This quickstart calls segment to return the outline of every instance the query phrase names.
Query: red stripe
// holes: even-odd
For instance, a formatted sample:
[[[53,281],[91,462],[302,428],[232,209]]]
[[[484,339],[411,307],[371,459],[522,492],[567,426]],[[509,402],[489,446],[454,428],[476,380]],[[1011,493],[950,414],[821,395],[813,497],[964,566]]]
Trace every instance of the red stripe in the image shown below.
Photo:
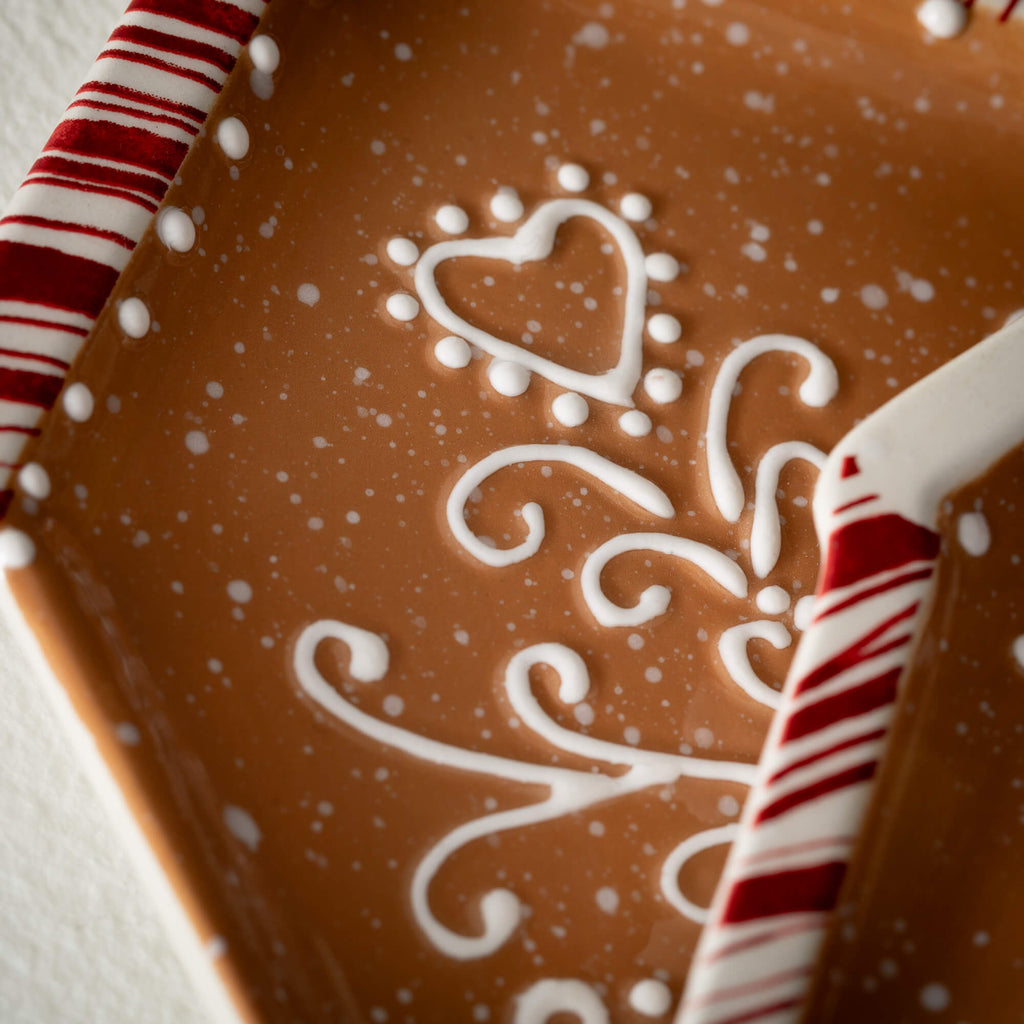
[[[888,731],[883,728],[879,728],[843,741],[791,764],[777,772],[768,779],[768,785],[771,785],[795,771],[847,749],[883,738]]]
[[[14,471],[20,470],[24,465],[24,463],[15,463],[3,461],[0,461],[0,469]]]
[[[757,814],[755,825],[773,819],[817,798],[869,780],[874,777],[878,764],[877,760],[873,759],[869,761],[818,781],[811,785],[790,793],[767,805]]]
[[[833,510],[833,514],[836,515],[868,502],[878,499],[880,495],[875,493],[851,501]]]
[[[846,479],[858,475],[860,471],[855,457],[849,455],[844,457],[841,467],[840,474],[840,479]]]
[[[127,50],[115,49],[105,49],[99,55],[97,59],[121,60],[130,63],[139,64],[201,84],[215,93],[220,91],[222,83],[215,79],[196,71],[184,68],[179,65],[149,55]]]
[[[9,508],[14,495],[13,490],[8,489],[0,491],[0,520],[2,520]]]
[[[0,240],[0,299],[30,303],[82,313],[95,320],[118,278],[118,271],[100,263],[53,249],[4,240]]]
[[[1010,17],[1020,0],[1010,0],[1006,7],[1002,12],[999,19],[1000,22],[1006,22]]]
[[[0,315],[0,322],[10,323],[46,329],[57,330],[84,338],[88,333],[88,329],[40,319],[7,315]]]
[[[703,958],[704,962],[711,963],[765,943],[788,937],[812,929],[817,929],[821,927],[821,914],[814,914],[800,922],[779,927],[771,928],[763,932],[720,948],[713,955]]]
[[[131,239],[117,232],[76,223],[28,215],[9,215],[3,219],[3,223],[9,223],[22,224],[84,234],[116,243],[130,252],[134,249],[136,243]]]
[[[30,371],[6,369],[0,366],[0,399],[22,404],[37,406],[46,409],[51,408],[63,384],[63,377],[37,373]]]
[[[712,1024],[748,1024],[748,1022],[755,1021],[768,1015],[785,1011],[798,1007],[801,1002],[800,998],[787,1000],[745,1011],[743,1013],[714,1021]]]
[[[132,0],[127,11],[141,11],[174,18],[186,24],[211,30],[229,36],[239,43],[245,44],[259,22],[257,17],[232,5],[214,0]]]
[[[167,53],[187,57],[210,64],[227,73],[231,71],[236,61],[235,57],[217,47],[190,39],[135,25],[121,25],[111,34],[110,39],[136,44]]]
[[[846,864],[842,862],[830,862],[825,864],[758,876],[738,881],[729,894],[722,920],[723,924],[735,924],[783,914],[830,910],[835,906],[836,898],[846,870]]]
[[[933,531],[893,513],[854,521],[839,528],[830,537],[818,593],[823,593],[856,583],[875,575],[895,569],[914,561],[935,559],[938,555],[940,540],[939,535]]]
[[[168,188],[166,181],[146,173],[141,173],[121,168],[103,166],[53,155],[38,157],[30,170],[30,174],[45,173],[108,186],[140,192],[160,201]]]
[[[45,149],[60,149],[87,157],[111,160],[158,173],[169,181],[174,177],[188,149],[188,143],[162,137],[146,129],[99,121],[70,120],[61,123],[50,138]]]
[[[131,107],[120,104],[105,102],[89,99],[78,99],[70,104],[69,110],[78,107],[122,114],[150,122],[171,125],[194,136],[198,134],[199,128],[192,123],[167,114],[160,114],[144,110],[138,107]]]
[[[792,981],[805,976],[810,973],[810,968],[795,968],[770,975],[759,977],[749,981],[717,989],[706,996],[686,1005],[697,1007],[704,1007],[716,1002],[732,999],[775,987],[782,983]]]
[[[0,356],[12,357],[40,362],[64,370],[68,370],[70,363],[55,357],[47,355],[26,352],[4,348],[0,348]]]
[[[849,718],[860,716],[894,701],[897,693],[897,684],[902,670],[902,666],[897,666],[874,678],[803,708],[789,716],[780,743],[787,743],[821,730]],[[911,637],[907,636],[902,642],[907,643]]]
[[[828,608],[815,616],[813,622],[819,622],[835,614],[872,597],[900,587],[906,584],[923,580],[930,578],[933,572],[931,566],[895,577],[891,580],[870,588],[854,595],[834,606]]]
[[[119,189],[87,184],[81,182],[54,177],[38,177],[31,179],[31,184],[43,185],[64,188],[71,190],[104,195],[135,204],[150,212],[155,212],[158,206],[157,202],[149,199],[131,194]]]
[[[28,427],[12,425],[0,425],[0,433],[20,433],[32,437],[40,436],[40,429],[36,427]]]
[[[205,121],[207,115],[202,109],[137,90],[116,82],[106,82],[93,80],[86,83],[79,89],[78,95],[90,92],[96,92],[107,95],[111,95],[123,100],[146,105],[181,115],[201,124]]]

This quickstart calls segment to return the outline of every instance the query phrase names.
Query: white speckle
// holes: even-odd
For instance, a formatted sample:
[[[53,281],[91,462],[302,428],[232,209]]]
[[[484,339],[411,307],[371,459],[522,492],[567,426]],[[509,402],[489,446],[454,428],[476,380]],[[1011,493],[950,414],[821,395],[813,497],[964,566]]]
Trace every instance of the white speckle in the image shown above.
[[[382,707],[385,714],[392,718],[400,716],[404,710],[404,700],[400,696],[393,694],[386,695],[382,703]]]
[[[249,812],[237,806],[228,804],[223,808],[223,820],[230,833],[240,842],[252,851],[257,849],[262,839],[262,832]]]
[[[926,0],[917,8],[917,18],[922,27],[933,37],[939,39],[952,39],[963,33],[967,26],[969,18],[969,11],[961,0]]]
[[[247,604],[253,599],[253,590],[250,584],[243,580],[233,580],[227,584],[226,590],[231,600],[239,604]]]
[[[1013,641],[1011,649],[1013,656],[1020,668],[1024,671],[1024,635],[1018,637]]]
[[[138,530],[133,537],[132,542],[133,547],[138,548],[146,546],[150,541],[150,536],[148,532],[144,530]]]
[[[840,289],[832,287],[827,287],[822,289],[820,294],[823,301],[827,304],[832,304],[836,302],[840,295]]]
[[[470,637],[468,632],[463,629],[456,629],[453,634],[454,638],[459,645],[466,646],[469,644]]]
[[[741,248],[743,255],[755,262],[764,262],[767,258],[767,251],[762,245],[755,241],[751,241],[744,244]]]
[[[643,222],[651,217],[653,207],[651,201],[645,196],[639,193],[629,193],[621,198],[619,205],[620,212],[625,219],[634,222]]]
[[[224,391],[223,385],[218,382],[211,381],[207,383],[205,390],[209,397],[215,399],[219,399],[223,397]]]
[[[662,981],[655,979],[645,979],[634,984],[630,990],[628,998],[630,1007],[639,1014],[650,1017],[661,1017],[667,1014],[671,1008],[672,1002],[672,993],[668,986]]]
[[[642,737],[640,729],[635,726],[628,726],[623,730],[623,735],[626,743],[632,746],[639,746]]]
[[[449,335],[439,340],[434,347],[434,356],[440,364],[451,369],[460,369],[466,367],[471,360],[472,354],[470,347],[464,339],[454,335]]]
[[[573,713],[575,719],[582,725],[587,726],[592,725],[595,720],[595,713],[592,707],[584,702],[575,706]]]
[[[300,302],[310,307],[314,307],[320,300],[320,290],[315,284],[309,283],[302,283],[297,290],[297,297]]]
[[[585,398],[574,392],[567,392],[557,396],[552,403],[552,413],[557,421],[564,426],[572,428],[579,426],[586,422],[589,416],[589,406]]]
[[[645,645],[644,637],[640,633],[633,632],[628,635],[627,640],[627,645],[631,650],[636,651],[643,649]]]
[[[248,45],[249,56],[256,70],[267,75],[273,74],[278,68],[280,61],[280,51],[277,42],[269,36],[264,34],[260,34],[252,37]]]
[[[589,174],[585,168],[578,164],[572,163],[561,164],[557,172],[557,182],[566,191],[576,193],[584,191],[589,186],[590,180]]]
[[[647,415],[639,410],[633,409],[622,414],[619,418],[618,423],[623,432],[630,436],[637,438],[647,436],[652,428],[651,420]]]
[[[695,730],[694,737],[698,747],[702,749],[709,749],[714,743],[714,734],[708,727],[700,727]]]
[[[775,100],[774,95],[763,93],[757,90],[749,90],[744,95],[744,105],[749,109],[770,114],[775,112]]]
[[[390,295],[386,301],[385,307],[388,313],[395,319],[401,322],[409,322],[416,318],[419,312],[419,304],[416,298],[408,293],[399,292]]]
[[[810,625],[814,617],[814,596],[808,595],[798,600],[794,608],[794,624],[796,629],[800,631],[805,631]]]
[[[195,224],[192,219],[184,210],[171,206],[162,210],[156,221],[157,234],[162,243],[171,251],[183,253],[190,251],[195,244],[196,236]]]
[[[666,368],[653,368],[644,376],[644,388],[648,396],[656,403],[663,404],[674,402],[680,397],[683,387],[682,380],[678,373]]]
[[[354,525],[358,524],[361,520],[360,514],[354,510],[346,513],[346,520],[349,524]]]
[[[780,614],[786,611],[790,605],[790,597],[782,587],[776,586],[771,586],[761,590],[756,597],[756,604],[759,610],[766,614]]]
[[[927,1011],[937,1013],[946,1010],[949,1006],[951,1001],[950,992],[944,985],[937,983],[930,983],[922,988],[919,994],[919,1000],[922,1007]]]
[[[130,722],[119,722],[115,727],[115,734],[119,742],[127,746],[137,746],[141,741],[141,734],[138,728]]]
[[[657,683],[661,681],[663,677],[662,670],[654,666],[650,666],[645,669],[644,676],[645,680],[650,683]]]
[[[18,474],[18,482],[21,488],[29,497],[41,501],[49,497],[51,490],[51,482],[47,472],[43,466],[36,462],[29,462],[21,468]]]
[[[7,527],[0,530],[0,570],[11,570],[25,568],[35,560],[36,549],[33,541],[28,535],[18,529]]]
[[[131,297],[122,301],[118,307],[118,323],[122,331],[129,337],[135,339],[141,339],[148,333],[151,323],[151,318],[148,308],[142,300],[136,297]]]
[[[386,252],[389,259],[397,265],[402,266],[410,266],[415,263],[419,256],[419,250],[417,246],[410,238],[395,237],[389,240],[386,247]]]
[[[598,22],[587,22],[578,32],[573,35],[572,40],[576,45],[583,46],[593,49],[603,49],[610,42],[610,33],[606,26]]]
[[[680,321],[669,313],[657,313],[650,317],[647,323],[647,329],[650,336],[654,341],[665,344],[672,343],[678,340],[682,333],[682,327]]]
[[[961,514],[957,522],[957,538],[962,548],[970,555],[977,557],[984,555],[989,549],[991,541],[990,529],[984,514],[978,512]]]
[[[518,195],[512,188],[502,187],[495,193],[490,202],[490,209],[494,217],[500,222],[509,223],[515,222],[523,216],[524,210],[523,204]]]
[[[750,32],[749,28],[746,24],[739,22],[733,22],[727,26],[725,35],[728,42],[734,46],[745,46],[750,40]]]
[[[517,363],[505,360],[495,359],[490,364],[487,371],[488,380],[495,391],[502,395],[509,397],[515,397],[523,394],[529,387],[531,375],[529,370]]]
[[[750,232],[750,236],[754,241],[761,242],[765,242],[769,240],[771,236],[771,231],[766,225],[758,223],[753,223]]]
[[[413,51],[409,45],[405,43],[398,43],[394,49],[395,58],[402,62],[406,62],[412,59],[413,55]]]
[[[979,931],[974,934],[972,940],[974,945],[978,947],[984,947],[988,945],[990,941],[990,934],[984,931]]]
[[[727,817],[733,818],[739,813],[740,809],[739,803],[734,796],[727,794],[721,797],[718,802],[718,809],[720,813]]]
[[[912,297],[916,300],[923,303],[931,301],[935,298],[936,292],[934,285],[929,281],[922,279],[916,279],[911,284],[909,290]]]
[[[210,672],[214,674],[220,674],[223,670],[223,664],[219,659],[211,657],[207,661],[207,667]]]
[[[824,233],[824,225],[819,219],[812,219],[807,224],[807,229],[810,234],[818,236]]]
[[[877,311],[885,308],[888,304],[888,296],[885,290],[880,286],[876,284],[870,284],[865,286],[861,289],[860,296],[862,303],[869,309]]]
[[[435,214],[435,221],[442,231],[448,234],[457,235],[464,233],[469,227],[469,215],[461,208],[453,204],[447,204],[440,207]]]
[[[371,141],[370,146],[371,153],[377,156],[381,156],[385,154],[387,149],[386,144],[381,140],[375,139]]]
[[[213,935],[206,944],[205,949],[206,955],[211,959],[217,959],[225,955],[228,949],[228,944],[224,937],[219,935]]]
[[[88,421],[92,416],[95,405],[92,393],[86,385],[80,382],[74,382],[63,391],[62,401],[64,409],[69,418],[76,422],[83,423]]]
[[[671,282],[678,277],[680,270],[679,261],[669,253],[654,253],[647,256],[645,260],[645,267],[648,277],[652,280],[660,282]]]
[[[227,157],[232,160],[240,160],[246,156],[249,150],[250,141],[247,127],[237,118],[232,116],[224,119],[218,124],[216,131],[216,141]]]
[[[210,445],[208,437],[203,431],[198,430],[188,431],[185,437],[185,442],[186,446],[192,454],[197,455],[204,454],[209,451]]]
[[[595,900],[600,910],[609,915],[615,914],[619,905],[619,895],[615,889],[607,886],[598,889],[595,895]]]

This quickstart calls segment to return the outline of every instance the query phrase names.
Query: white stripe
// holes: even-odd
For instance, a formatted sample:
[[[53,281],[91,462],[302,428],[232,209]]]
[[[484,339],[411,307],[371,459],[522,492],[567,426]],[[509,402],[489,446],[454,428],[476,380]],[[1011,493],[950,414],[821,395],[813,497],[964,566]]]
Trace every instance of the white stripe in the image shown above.
[[[907,662],[907,648],[911,641],[913,634],[907,631],[907,622],[898,623],[903,632],[891,637],[894,641],[906,636],[906,643],[881,654],[868,657],[855,663],[827,682],[819,684],[810,690],[802,693],[786,706],[787,719],[797,713],[873,679],[895,668],[900,668]]]
[[[91,329],[94,319],[84,314],[28,302],[9,300],[0,300],[0,315],[37,319],[51,322],[55,325],[65,325],[83,328],[87,330]],[[3,331],[8,326],[1,321]]]
[[[257,16],[261,16],[268,6],[265,0],[224,0],[230,5]]]
[[[772,775],[812,755],[828,749],[835,745],[860,735],[887,728],[892,718],[892,705],[885,705],[864,714],[847,718],[828,727],[795,740],[789,741],[778,751],[777,757],[771,768]]]
[[[219,91],[203,84],[180,76],[172,72],[114,58],[100,58],[94,65],[90,79],[130,88],[171,102],[180,103],[206,110],[210,109]]]
[[[0,354],[0,369],[31,372],[58,378],[63,378],[65,371],[58,367],[40,362],[30,357],[12,356]]]
[[[83,233],[47,227],[8,222],[0,224],[0,240],[16,242],[57,250],[67,255],[85,258],[105,265],[119,272],[127,265],[131,252],[115,242]]]
[[[114,231],[138,242],[152,218],[151,212],[123,198],[81,191],[74,188],[40,183],[30,180],[23,185],[14,196],[8,210],[9,215],[39,216],[41,210],[46,218],[78,224],[86,224],[100,229]]]
[[[905,574],[933,566],[933,561],[918,559],[897,568],[873,575],[865,579],[815,598],[814,616],[817,620],[830,608],[835,607],[858,594],[887,583]]]
[[[83,100],[122,107],[131,112],[136,112],[140,117],[151,114],[174,118],[199,129],[204,122],[206,115],[199,117],[182,111],[165,109],[154,102],[147,102],[144,97],[132,95],[118,95],[83,89],[76,94],[75,101]],[[67,113],[72,114],[70,107]]]
[[[237,57],[242,47],[230,36],[185,22],[174,17],[140,11],[128,11],[122,18],[120,23],[124,25],[149,29],[213,46],[233,57]],[[120,45],[120,41],[112,39],[111,44]]]
[[[119,112],[104,110],[98,110],[86,107],[77,107],[66,111],[64,121],[85,121],[97,123],[110,123],[133,129],[144,130],[158,136],[185,144],[190,145],[194,136],[180,127],[162,122],[149,120],[127,112]]]
[[[48,172],[37,172],[28,176],[23,184],[37,184],[41,187],[64,187],[88,194],[104,194],[89,191],[94,187],[112,190],[112,198],[135,197],[157,206],[160,201],[137,189],[125,188],[119,185],[102,183],[84,182],[64,174]],[[154,215],[150,211],[145,210],[148,216]],[[138,207],[138,204],[132,203],[132,206]]]
[[[28,355],[36,354],[45,355],[70,363],[74,358],[85,340],[82,336],[63,331],[57,328],[48,328],[0,321],[0,347],[22,352]]]
[[[127,40],[118,39],[110,41],[105,49],[115,49],[126,52],[135,53],[162,61],[192,72],[198,73],[214,79],[222,86],[226,78],[226,74],[223,69],[207,61],[178,54],[171,53],[163,50]]]
[[[170,179],[158,171],[121,161],[99,157],[87,156],[53,146],[49,146],[44,151],[45,156],[55,156],[74,161],[86,168],[91,166],[108,168],[143,175],[152,179],[155,184],[168,184]],[[54,172],[42,170],[30,172],[34,175],[41,175],[54,176]],[[145,197],[151,201],[156,201],[149,196]],[[122,187],[117,184],[109,187]]]
[[[743,862],[742,869],[748,873],[769,874],[787,870],[794,870],[819,864],[838,861],[847,862],[850,858],[850,851],[854,838],[850,835],[818,840],[811,839],[802,844],[795,841],[778,848],[777,852],[771,851],[760,854],[755,863]],[[801,844],[806,847],[808,843],[815,843],[810,847],[800,849]]]

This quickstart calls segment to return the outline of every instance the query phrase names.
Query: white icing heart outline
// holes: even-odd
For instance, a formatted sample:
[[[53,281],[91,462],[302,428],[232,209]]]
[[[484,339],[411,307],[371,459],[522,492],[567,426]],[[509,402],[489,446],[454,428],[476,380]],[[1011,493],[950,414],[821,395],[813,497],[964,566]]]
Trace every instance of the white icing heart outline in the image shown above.
[[[639,382],[642,368],[642,338],[646,306],[647,278],[642,247],[630,225],[605,207],[588,199],[552,199],[540,205],[513,235],[453,240],[436,243],[424,252],[415,268],[414,283],[424,309],[436,322],[496,358],[514,362],[560,386],[611,404],[633,408],[632,394]],[[469,257],[503,260],[514,265],[547,259],[553,250],[559,228],[570,219],[580,217],[593,220],[606,229],[615,240],[626,269],[627,278],[618,363],[611,369],[595,374],[572,369],[521,348],[467,322],[449,308],[436,283],[436,268],[447,260]]]

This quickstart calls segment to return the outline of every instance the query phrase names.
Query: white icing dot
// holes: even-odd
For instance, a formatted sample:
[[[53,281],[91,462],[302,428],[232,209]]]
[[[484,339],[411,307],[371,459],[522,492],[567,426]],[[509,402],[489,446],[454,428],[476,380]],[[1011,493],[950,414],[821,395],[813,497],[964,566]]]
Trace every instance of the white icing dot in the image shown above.
[[[780,614],[786,611],[790,605],[790,597],[782,587],[776,586],[771,586],[761,590],[756,597],[756,604],[759,610],[766,614]]]
[[[926,0],[917,8],[917,18],[922,27],[933,37],[939,39],[952,39],[963,33],[967,26],[969,18],[969,12],[962,0]]]
[[[410,46],[405,43],[397,43],[394,49],[395,58],[402,62],[406,62],[412,59],[413,52]]]
[[[671,282],[678,277],[680,270],[679,261],[669,253],[654,253],[647,256],[645,260],[645,267],[647,275],[651,280],[661,282]]]
[[[721,814],[727,817],[734,817],[739,813],[740,807],[739,803],[734,796],[727,794],[721,797],[718,802],[718,808]]]
[[[524,210],[523,204],[518,195],[513,189],[502,186],[490,200],[490,209],[494,217],[499,221],[507,223],[515,222],[523,216]]]
[[[218,124],[216,131],[216,141],[227,157],[232,160],[240,160],[248,154],[250,142],[247,127],[237,118],[232,116],[224,119]]]
[[[820,294],[823,301],[827,304],[832,304],[836,302],[840,295],[840,289],[832,287],[827,287],[822,289]]]
[[[657,313],[650,317],[647,323],[648,332],[653,341],[665,344],[672,343],[680,338],[682,331],[681,323],[675,316],[665,313]]]
[[[557,396],[552,403],[552,413],[557,421],[565,427],[576,427],[582,425],[589,418],[589,406],[585,398],[574,392],[567,392]]]
[[[256,69],[264,74],[271,74],[278,69],[280,61],[280,51],[277,42],[269,36],[264,34],[254,35],[248,46],[248,51],[253,64]]]
[[[589,174],[585,168],[578,164],[572,163],[561,164],[557,172],[557,182],[565,191],[577,193],[585,190],[589,186],[590,180]]]
[[[755,241],[751,241],[744,244],[741,248],[742,253],[749,259],[755,262],[764,262],[767,258],[767,252],[763,245]]]
[[[435,220],[438,226],[447,234],[458,235],[464,233],[469,225],[469,218],[467,213],[461,208],[453,204],[446,204],[439,208],[435,215]]]
[[[682,380],[677,372],[664,368],[653,368],[644,376],[644,388],[648,396],[654,401],[660,404],[675,402],[681,395],[683,386]]]
[[[383,712],[390,717],[397,717],[401,715],[404,710],[404,702],[403,698],[397,695],[392,694],[386,696],[382,703]]]
[[[175,207],[167,207],[162,211],[157,219],[156,226],[157,234],[163,244],[169,249],[175,252],[182,253],[190,251],[195,243],[196,237],[195,225],[191,217],[182,209]]]
[[[29,497],[41,501],[49,497],[51,490],[51,483],[47,472],[43,466],[35,462],[30,462],[23,466],[18,474],[18,482],[21,488]]]
[[[142,300],[136,297],[131,297],[122,301],[118,307],[118,322],[121,329],[128,337],[135,339],[141,339],[148,333],[151,323],[151,318],[148,308]]]
[[[197,455],[204,454],[209,451],[210,446],[208,436],[202,431],[198,430],[188,431],[185,437],[185,442],[186,446],[192,454]]]
[[[435,359],[444,366],[453,369],[460,369],[466,367],[471,360],[472,354],[470,347],[464,339],[454,335],[449,335],[439,340],[434,347]]]
[[[930,983],[922,988],[919,994],[919,1000],[921,1005],[925,1010],[936,1013],[944,1011],[949,1007],[951,1000],[950,993],[947,987],[938,983]]]
[[[256,850],[262,839],[262,832],[249,812],[237,806],[228,804],[223,808],[223,820],[230,833],[239,841],[252,851]]]
[[[212,381],[207,383],[205,390],[208,396],[214,399],[219,399],[223,397],[224,391],[223,385],[218,382]]]
[[[415,263],[419,256],[418,246],[411,239],[396,237],[389,240],[386,247],[386,253],[391,261],[400,266],[409,266]]]
[[[64,410],[72,421],[83,423],[89,420],[93,413],[95,405],[92,393],[86,385],[80,382],[75,382],[65,389],[62,399]]]
[[[302,283],[297,290],[297,297],[300,302],[310,307],[315,306],[320,300],[320,290],[315,284],[309,283]]]
[[[862,303],[869,309],[877,311],[885,308],[888,304],[888,296],[885,290],[880,286],[876,284],[870,284],[865,286],[861,289],[860,296]]]
[[[934,285],[929,281],[922,279],[917,279],[912,282],[909,289],[912,297],[916,300],[923,303],[932,301],[935,298],[936,292]]]
[[[650,1017],[660,1017],[666,1015],[672,1007],[672,992],[664,982],[654,979],[645,979],[633,985],[629,993],[628,999],[630,1007],[637,1013]]]
[[[387,312],[395,319],[402,322],[407,322],[415,319],[419,312],[419,304],[415,297],[410,294],[399,292],[389,296],[385,304]]]
[[[496,359],[492,361],[489,367],[487,373],[490,384],[498,393],[508,397],[515,397],[523,394],[529,386],[531,374],[529,370],[517,363],[509,361]]]
[[[990,528],[985,517],[981,512],[961,514],[957,523],[957,538],[962,548],[970,555],[977,557],[985,554],[989,549],[991,538]]]
[[[738,46],[746,45],[750,40],[750,29],[746,24],[739,22],[733,22],[728,25],[726,29],[726,39],[731,45]]]
[[[621,198],[619,206],[622,216],[629,221],[642,222],[650,218],[653,209],[651,201],[644,195],[637,193],[629,193]]]
[[[0,529],[0,570],[20,569],[28,566],[34,561],[36,552],[34,543],[30,537],[22,531],[11,527]]]
[[[616,890],[611,887],[605,886],[598,889],[595,895],[595,900],[599,908],[606,914],[615,914],[619,905],[619,896]]]
[[[647,415],[639,410],[633,409],[622,414],[619,418],[618,423],[623,432],[632,437],[643,437],[648,435],[652,428],[651,420]]]
[[[115,734],[119,742],[127,746],[137,746],[141,741],[141,734],[138,728],[130,722],[119,722],[115,727]]]
[[[1013,641],[1012,648],[1012,654],[1018,665],[1022,669],[1024,669],[1024,635],[1018,637]]]
[[[814,615],[814,597],[810,595],[798,599],[794,608],[794,624],[796,629],[800,631],[805,631],[811,625]]]
[[[231,600],[239,604],[247,604],[252,600],[253,592],[251,585],[247,582],[243,580],[233,580],[228,583],[226,590]]]
[[[588,22],[577,32],[573,35],[572,40],[576,45],[585,46],[592,49],[602,49],[610,42],[610,33],[607,27],[599,22]]]

